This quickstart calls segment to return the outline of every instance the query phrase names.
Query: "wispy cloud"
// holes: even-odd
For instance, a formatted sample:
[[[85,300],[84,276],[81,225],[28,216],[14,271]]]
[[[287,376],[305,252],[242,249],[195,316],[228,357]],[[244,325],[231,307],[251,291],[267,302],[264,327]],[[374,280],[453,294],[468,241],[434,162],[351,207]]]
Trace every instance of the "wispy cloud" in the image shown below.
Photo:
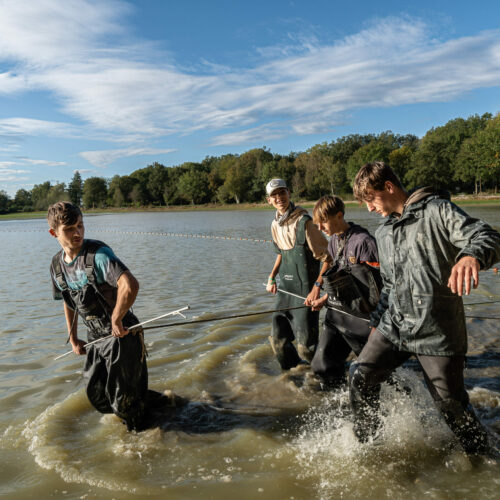
[[[15,117],[13,118],[0,119],[0,135],[7,136],[20,136],[31,135],[35,136],[72,137],[77,135],[77,128],[68,123],[48,121],[36,119]]]
[[[51,92],[64,113],[86,125],[88,133],[102,132],[118,138],[124,136],[144,144],[153,138],[170,134],[193,134],[202,130],[213,134],[212,145],[230,145],[260,142],[292,134],[310,134],[331,128],[349,112],[357,108],[397,106],[410,103],[448,101],[473,89],[500,85],[500,30],[487,31],[471,36],[442,41],[437,40],[424,22],[407,18],[392,18],[381,20],[353,35],[323,46],[314,38],[293,40],[279,49],[262,47],[262,60],[245,69],[218,68],[217,62],[199,61],[205,68],[203,74],[188,72],[168,54],[152,61],[150,47],[140,40],[124,43],[127,16],[132,9],[122,1],[44,0],[29,3],[6,0],[0,5],[0,57],[13,65],[12,71],[0,75],[0,93],[37,89]],[[68,135],[77,132],[66,124],[18,118],[0,120],[0,134]],[[79,154],[95,166],[104,167],[121,157],[170,151],[138,152],[140,147],[117,150],[86,151]]]
[[[165,149],[143,148],[129,148],[127,149],[101,150],[102,151],[88,151],[80,152],[79,155],[93,165],[97,167],[104,168],[120,158],[144,155],[156,155],[172,153],[176,151],[176,149]]]
[[[21,160],[27,163],[32,165],[49,166],[64,166],[68,164],[66,162],[37,159],[25,158],[21,158]]]

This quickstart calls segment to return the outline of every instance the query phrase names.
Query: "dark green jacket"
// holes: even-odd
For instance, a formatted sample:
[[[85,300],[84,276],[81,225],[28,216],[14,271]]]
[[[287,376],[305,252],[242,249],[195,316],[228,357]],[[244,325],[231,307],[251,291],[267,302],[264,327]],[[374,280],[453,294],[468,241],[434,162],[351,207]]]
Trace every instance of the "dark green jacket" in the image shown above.
[[[380,259],[383,288],[379,304],[371,317],[372,325],[401,350],[426,355],[446,355],[465,354],[467,350],[467,340],[464,310],[462,298],[452,293],[447,284],[452,268],[460,258],[467,255],[477,258],[482,269],[487,269],[500,259],[500,234],[483,221],[471,217],[449,200],[449,194],[433,192],[423,187],[410,197],[401,216],[392,215],[376,230],[376,236]]]

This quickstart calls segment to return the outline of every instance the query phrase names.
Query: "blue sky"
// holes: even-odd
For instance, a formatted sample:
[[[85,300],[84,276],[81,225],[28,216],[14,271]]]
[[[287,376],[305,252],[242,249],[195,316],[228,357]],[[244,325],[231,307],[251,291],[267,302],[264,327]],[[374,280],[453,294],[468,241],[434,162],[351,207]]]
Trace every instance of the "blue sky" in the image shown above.
[[[156,161],[168,166],[266,145],[274,154],[305,150],[312,145],[352,133],[377,133],[387,130],[421,136],[429,129],[456,117],[500,111],[500,1],[420,1],[404,7],[401,1],[298,1],[144,0],[140,1],[102,0],[0,0],[0,188],[12,195],[20,188],[30,189],[39,182],[68,182],[78,169],[83,177],[125,175]]]

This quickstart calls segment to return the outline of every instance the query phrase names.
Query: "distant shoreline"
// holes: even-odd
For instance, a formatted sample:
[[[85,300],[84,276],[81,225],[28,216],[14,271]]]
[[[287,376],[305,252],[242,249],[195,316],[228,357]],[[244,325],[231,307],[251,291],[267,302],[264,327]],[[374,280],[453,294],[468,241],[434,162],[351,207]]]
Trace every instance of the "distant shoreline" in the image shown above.
[[[222,211],[239,210],[246,211],[269,210],[274,210],[271,206],[266,203],[243,203],[239,204],[213,204],[191,205],[162,206],[134,207],[127,207],[117,208],[115,207],[83,210],[85,215],[98,215],[128,213],[153,212],[174,212],[197,211]],[[476,205],[485,206],[500,206],[500,195],[496,196],[492,195],[479,197],[471,195],[452,197],[452,201],[460,206],[472,206]],[[0,221],[5,220],[17,220],[40,219],[46,217],[46,211],[41,212],[23,212],[4,214],[0,214]],[[298,201],[297,204],[306,208],[313,208],[315,201]],[[346,206],[352,206],[361,205],[356,200],[345,200]]]

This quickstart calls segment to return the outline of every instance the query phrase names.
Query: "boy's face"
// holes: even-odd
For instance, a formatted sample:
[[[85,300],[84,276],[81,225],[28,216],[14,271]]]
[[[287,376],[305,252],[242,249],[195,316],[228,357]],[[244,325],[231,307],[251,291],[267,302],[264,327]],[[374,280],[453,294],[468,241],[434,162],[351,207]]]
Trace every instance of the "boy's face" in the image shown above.
[[[290,202],[290,194],[287,188],[281,188],[276,190],[270,195],[269,195],[267,199],[269,204],[270,204],[281,214],[285,213],[289,206]]]
[[[345,228],[344,217],[342,212],[338,212],[334,215],[329,215],[325,221],[320,221],[316,224],[319,230],[323,231],[327,236],[331,236],[335,234],[339,234],[343,232]]]
[[[72,225],[60,225],[55,229],[48,229],[51,235],[57,238],[62,247],[72,252],[79,251],[83,243],[84,235],[84,226],[82,217],[79,215],[77,222]]]
[[[364,201],[369,212],[375,212],[384,217],[391,215],[398,207],[397,201],[394,195],[394,192],[392,184],[386,182],[386,187],[380,191],[371,189],[367,191],[367,196]]]

